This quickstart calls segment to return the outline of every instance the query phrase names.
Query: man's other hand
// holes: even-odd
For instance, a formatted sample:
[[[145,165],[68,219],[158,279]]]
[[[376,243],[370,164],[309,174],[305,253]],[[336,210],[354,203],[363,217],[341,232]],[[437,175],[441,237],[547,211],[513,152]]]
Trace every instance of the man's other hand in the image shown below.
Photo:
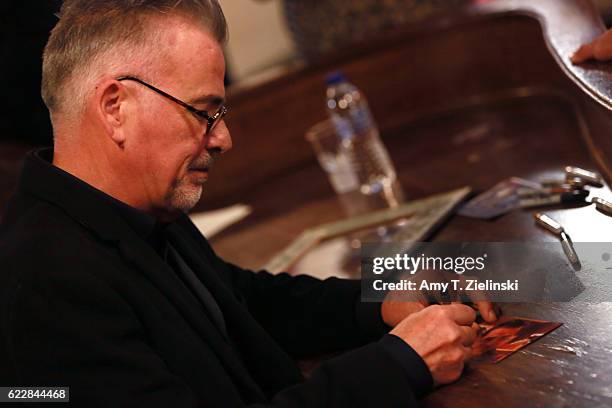
[[[583,45],[570,57],[573,64],[580,63],[593,59],[600,61],[606,61],[612,59],[612,28],[601,35],[591,42]]]
[[[412,314],[400,322],[390,333],[402,339],[420,355],[428,367],[436,385],[446,384],[458,380],[463,370],[465,362],[470,359],[472,354],[471,346],[477,335],[478,327],[474,322],[476,315],[475,311],[470,307],[462,304],[453,304],[449,305],[436,305],[427,307],[420,311]]]

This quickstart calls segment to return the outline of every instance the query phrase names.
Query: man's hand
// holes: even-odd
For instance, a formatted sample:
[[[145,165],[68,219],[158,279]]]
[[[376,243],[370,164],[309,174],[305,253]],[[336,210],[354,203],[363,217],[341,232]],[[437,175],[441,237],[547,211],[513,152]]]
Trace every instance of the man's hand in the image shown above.
[[[463,370],[465,362],[471,358],[471,346],[477,335],[477,326],[474,322],[476,315],[474,310],[468,306],[459,304],[439,306],[439,305],[430,306],[416,313],[412,314],[400,322],[390,333],[402,339],[420,355],[428,367],[436,385],[451,383],[459,378]]]
[[[420,311],[426,308],[428,305],[425,301],[417,302],[401,301],[391,300],[388,298],[383,301],[381,308],[381,313],[384,323],[392,327],[397,326],[403,319],[412,314]],[[475,304],[482,317],[486,322],[491,323],[495,322],[497,319],[494,304],[487,301],[476,301]]]
[[[395,327],[404,319],[410,315],[419,312],[427,307],[427,303],[423,301],[419,302],[402,301],[390,300],[389,295],[387,295],[381,306],[381,312],[382,318],[385,324],[391,327]]]
[[[612,59],[612,29],[607,31],[590,43],[582,45],[570,58],[573,64],[584,62],[593,59],[600,61],[604,61]]]
[[[420,311],[427,307],[434,296],[430,292],[429,296],[419,291],[410,291],[393,291],[388,293],[381,306],[381,315],[384,322],[389,326],[394,327],[409,315]],[[486,300],[485,294],[478,292],[463,292],[466,298],[470,298],[486,322],[491,323],[497,320],[497,315],[494,304]],[[419,283],[422,279],[437,282],[449,281],[449,279],[465,279],[465,276],[458,276],[452,272],[445,278],[443,274],[438,271],[423,271],[411,279]]]

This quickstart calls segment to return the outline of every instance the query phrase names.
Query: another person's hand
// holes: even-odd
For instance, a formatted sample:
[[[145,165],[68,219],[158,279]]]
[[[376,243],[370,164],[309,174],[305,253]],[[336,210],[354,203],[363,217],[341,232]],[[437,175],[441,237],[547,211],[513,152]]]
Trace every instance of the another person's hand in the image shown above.
[[[612,59],[612,29],[607,31],[591,42],[583,45],[570,57],[573,64],[580,63],[593,59],[600,61],[604,61]]]
[[[402,339],[420,355],[428,367],[436,385],[446,384],[457,380],[461,375],[466,361],[470,359],[472,355],[471,346],[477,335],[478,327],[474,322],[476,315],[474,310],[468,306],[459,304],[434,305],[412,314],[397,325],[390,333]]]

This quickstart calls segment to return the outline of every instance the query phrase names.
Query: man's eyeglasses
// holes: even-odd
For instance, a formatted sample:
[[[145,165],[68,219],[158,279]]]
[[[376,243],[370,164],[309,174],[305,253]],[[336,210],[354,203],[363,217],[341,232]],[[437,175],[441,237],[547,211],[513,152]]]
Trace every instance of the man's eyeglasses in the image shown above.
[[[198,117],[207,121],[207,125],[206,134],[209,134],[227,113],[229,109],[226,105],[222,105],[214,115],[210,116],[207,111],[198,109],[163,91],[135,77],[129,76],[123,76],[116,79],[120,81],[128,80],[137,82],[183,107]]]

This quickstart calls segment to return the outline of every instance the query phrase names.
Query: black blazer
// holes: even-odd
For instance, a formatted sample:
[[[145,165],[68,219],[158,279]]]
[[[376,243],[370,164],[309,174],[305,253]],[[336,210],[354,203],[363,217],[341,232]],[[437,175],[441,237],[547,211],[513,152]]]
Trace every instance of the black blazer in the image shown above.
[[[170,226],[180,238],[178,249],[221,307],[232,342],[225,339],[203,311],[200,304],[156,252],[106,203],[74,177],[50,164],[51,151],[27,155],[19,187],[6,210],[0,229],[0,385],[21,386],[70,386],[71,407],[241,407],[245,406],[304,407],[407,407],[414,403],[411,380],[399,363],[377,341],[325,362],[305,381],[292,358],[359,346],[376,339],[384,333],[378,305],[359,302],[359,282],[336,279],[321,281],[308,277],[294,277],[244,270],[221,260],[186,215]]]

